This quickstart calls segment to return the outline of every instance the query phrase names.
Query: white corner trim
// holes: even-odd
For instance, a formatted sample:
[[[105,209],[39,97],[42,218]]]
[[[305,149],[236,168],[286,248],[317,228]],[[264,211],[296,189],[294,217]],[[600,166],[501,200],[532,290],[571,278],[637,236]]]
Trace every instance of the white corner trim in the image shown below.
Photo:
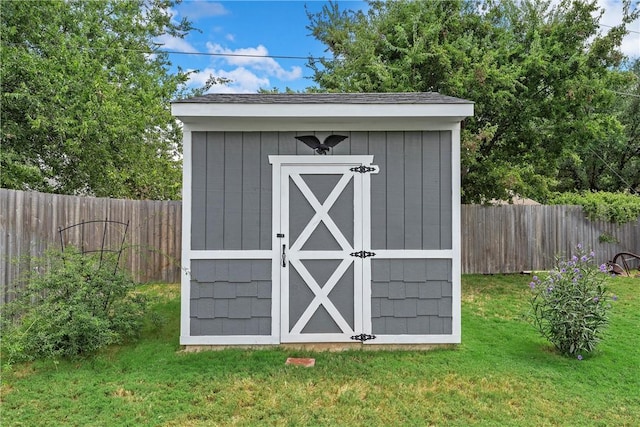
[[[182,211],[182,238],[181,261],[181,307],[180,324],[181,336],[190,336],[190,277],[189,273],[191,268],[190,261],[191,235],[191,204],[192,196],[191,192],[192,186],[192,132],[189,126],[183,126],[183,164]]]
[[[451,155],[452,187],[452,248],[453,252],[452,261],[452,314],[453,318],[452,329],[452,334],[460,339],[461,333],[461,248],[461,180],[460,167],[461,158],[460,123],[451,131],[452,157]]]

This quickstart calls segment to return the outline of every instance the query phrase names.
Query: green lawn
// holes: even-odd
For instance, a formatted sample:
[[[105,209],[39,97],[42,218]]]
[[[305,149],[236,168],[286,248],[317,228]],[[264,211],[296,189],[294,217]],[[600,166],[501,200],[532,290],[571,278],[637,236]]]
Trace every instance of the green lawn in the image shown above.
[[[527,309],[529,276],[464,276],[463,281],[463,343],[453,350],[417,351],[350,351],[339,353],[313,353],[278,349],[247,351],[239,350],[180,354],[178,340],[179,298],[177,285],[159,285],[143,287],[157,300],[153,310],[166,320],[161,327],[150,328],[139,343],[111,349],[85,361],[40,362],[3,368],[1,425],[47,426],[62,425],[96,426],[133,425],[194,426],[229,425],[487,425],[542,426],[546,425],[605,426],[636,426],[640,417],[640,279],[611,279],[611,288],[619,297],[611,312],[611,326],[597,353],[581,361],[557,356],[522,318]],[[288,356],[317,358],[314,369],[284,365]]]

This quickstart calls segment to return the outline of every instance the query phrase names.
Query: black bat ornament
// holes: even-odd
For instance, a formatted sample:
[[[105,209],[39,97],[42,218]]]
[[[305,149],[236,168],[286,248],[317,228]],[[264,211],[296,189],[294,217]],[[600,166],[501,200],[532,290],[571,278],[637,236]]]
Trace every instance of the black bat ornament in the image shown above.
[[[341,135],[330,135],[321,143],[317,137],[313,135],[304,135],[294,137],[308,146],[315,150],[319,154],[326,155],[330,148],[335,146],[342,141],[349,137]]]

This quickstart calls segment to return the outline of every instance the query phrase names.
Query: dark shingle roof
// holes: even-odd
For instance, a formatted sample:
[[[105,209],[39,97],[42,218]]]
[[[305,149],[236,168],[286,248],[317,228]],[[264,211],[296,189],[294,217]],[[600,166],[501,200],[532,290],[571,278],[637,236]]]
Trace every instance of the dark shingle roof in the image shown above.
[[[173,103],[185,103],[246,104],[473,104],[473,102],[464,99],[452,97],[433,92],[416,92],[414,93],[297,93],[291,94],[287,93],[279,94],[211,94],[173,101]]]

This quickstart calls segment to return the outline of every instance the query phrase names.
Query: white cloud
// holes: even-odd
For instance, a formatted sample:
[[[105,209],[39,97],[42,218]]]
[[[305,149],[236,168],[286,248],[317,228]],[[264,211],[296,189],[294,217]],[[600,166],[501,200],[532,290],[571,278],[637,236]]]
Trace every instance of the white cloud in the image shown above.
[[[156,38],[154,41],[163,45],[163,50],[179,51],[180,52],[196,53],[198,52],[196,48],[182,38],[170,36],[170,35],[165,34]]]
[[[259,45],[255,47],[232,49],[225,48],[218,44],[207,42],[207,48],[209,53],[229,55],[221,57],[230,65],[249,68],[255,71],[262,71],[268,76],[276,77],[281,80],[289,81],[298,79],[302,77],[302,69],[298,66],[294,66],[288,71],[283,68],[276,60],[267,56],[269,53],[266,47]]]
[[[226,34],[225,39],[229,41],[234,42],[235,40],[235,36],[236,35],[228,33],[230,34]]]
[[[270,88],[270,82],[268,78],[259,76],[243,67],[239,67],[229,71],[221,69],[207,68],[197,73],[191,74],[188,85],[194,87],[201,87],[205,85],[210,76],[227,78],[233,81],[226,85],[214,85],[207,93],[254,93],[263,88]]]

